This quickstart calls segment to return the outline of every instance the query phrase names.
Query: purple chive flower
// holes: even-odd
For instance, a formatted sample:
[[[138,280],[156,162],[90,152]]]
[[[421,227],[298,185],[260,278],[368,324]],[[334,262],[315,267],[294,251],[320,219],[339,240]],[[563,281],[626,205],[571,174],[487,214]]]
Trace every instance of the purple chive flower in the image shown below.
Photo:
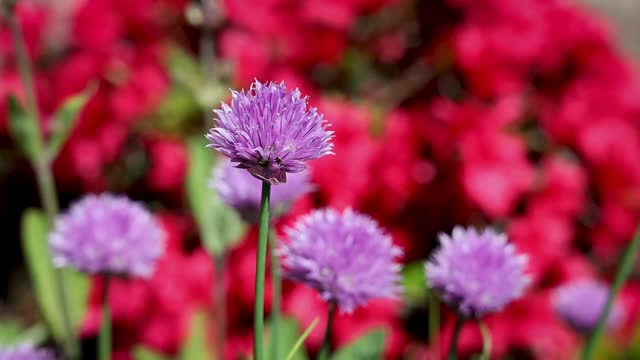
[[[117,196],[109,194],[88,195],[73,205],[66,213],[59,216],[49,237],[54,263],[58,267],[69,266],[81,271],[91,273],[104,273],[148,277],[153,273],[156,261],[164,251],[164,233],[159,224],[150,213],[139,203],[132,201],[125,196]]]
[[[600,315],[604,309],[608,297],[609,287],[604,283],[591,279],[581,279],[558,287],[552,294],[551,300],[557,314],[571,326],[575,331],[586,334],[592,331],[596,325]],[[609,329],[614,329],[622,324],[624,316],[623,310],[619,303],[615,302],[607,319],[606,326]]]
[[[443,300],[453,308],[461,315],[468,318],[479,318],[486,314],[500,310],[513,300],[521,296],[530,279],[525,273],[526,256],[518,254],[513,246],[507,243],[506,235],[497,233],[490,229],[480,232],[472,228],[455,227],[451,236],[444,234],[439,234],[440,246],[426,264],[427,285],[439,292]]]
[[[400,266],[396,259],[403,253],[399,248],[393,245],[391,237],[385,233],[372,218],[355,212],[350,209],[341,212],[331,209],[315,211],[301,218],[294,227],[287,229],[289,243],[280,245],[279,254],[283,256],[284,276],[317,289],[325,300],[336,303],[343,311],[349,312],[373,298],[395,298],[399,292]]]
[[[209,145],[231,159],[237,168],[247,169],[253,176],[273,184],[283,183],[287,181],[286,174],[300,172],[306,168],[305,162],[331,153],[332,145],[330,141],[333,132],[326,130],[327,125],[315,108],[307,108],[308,97],[302,98],[298,89],[288,93],[284,83],[277,84],[272,82],[263,84],[256,80],[251,86],[249,91],[232,91],[232,98],[230,106],[223,102],[220,110],[215,110],[214,126],[205,137],[210,141]]]
[[[51,351],[43,349],[36,349],[32,344],[24,343],[26,344],[21,344],[10,347],[0,347],[0,360],[54,360],[55,358],[54,354]]]
[[[255,224],[259,223],[261,196],[261,182],[245,170],[233,167],[230,162],[222,162],[214,169],[210,185],[217,193],[225,204],[235,209],[245,221]],[[270,202],[272,219],[276,219],[286,213],[296,199],[313,190],[308,170],[289,175],[287,183],[274,187],[271,192]]]

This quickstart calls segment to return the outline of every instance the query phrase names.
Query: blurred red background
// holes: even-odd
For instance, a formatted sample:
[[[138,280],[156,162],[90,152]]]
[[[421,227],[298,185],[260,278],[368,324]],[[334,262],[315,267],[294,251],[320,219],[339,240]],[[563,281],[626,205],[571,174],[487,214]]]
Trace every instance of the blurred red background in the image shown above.
[[[85,192],[116,191],[146,202],[155,210],[170,236],[169,248],[152,281],[116,280],[112,294],[117,359],[129,359],[131,347],[139,343],[169,354],[175,353],[184,339],[192,311],[211,308],[215,288],[226,291],[227,315],[211,313],[211,320],[225,315],[229,330],[225,352],[230,360],[250,351],[256,231],[250,230],[228,256],[222,282],[216,284],[211,260],[201,245],[184,197],[184,179],[189,165],[185,138],[202,134],[211,123],[211,110],[228,96],[227,88],[242,88],[256,79],[280,81],[307,94],[334,128],[336,155],[312,162],[311,171],[318,190],[300,200],[279,228],[316,206],[353,207],[375,217],[405,250],[405,263],[422,262],[437,243],[436,234],[457,224],[494,225],[507,232],[520,251],[528,254],[534,283],[522,300],[486,320],[494,338],[494,357],[568,359],[581,341],[552,312],[548,294],[556,285],[581,276],[610,278],[636,226],[640,208],[640,85],[634,65],[620,53],[604,20],[577,3],[559,0],[263,0],[230,0],[201,3],[181,0],[23,0],[16,7],[34,67],[37,94],[46,130],[49,118],[62,100],[97,81],[98,87],[54,166],[59,193],[64,206]],[[33,298],[23,284],[24,274],[19,242],[19,218],[24,208],[38,204],[32,172],[7,133],[6,104],[8,94],[24,95],[11,38],[4,23],[0,27],[0,183],[0,220],[6,235],[1,244],[0,313],[17,313],[27,321],[35,321]],[[370,328],[381,325],[387,329],[386,358],[428,359],[434,356],[427,342],[427,305],[408,296],[399,301],[377,301],[337,320],[333,343],[342,345]],[[285,282],[284,309],[306,327],[316,316],[325,317],[325,305],[311,289]],[[640,284],[634,279],[623,288],[622,299],[628,313],[626,326],[610,340],[623,345],[632,336],[639,300]],[[100,284],[96,280],[82,333],[89,338],[96,333]],[[461,339],[464,355],[480,350],[482,340],[476,326],[466,326]],[[316,352],[322,339],[323,323],[311,335],[307,348]],[[442,345],[446,344],[453,323],[444,313]]]

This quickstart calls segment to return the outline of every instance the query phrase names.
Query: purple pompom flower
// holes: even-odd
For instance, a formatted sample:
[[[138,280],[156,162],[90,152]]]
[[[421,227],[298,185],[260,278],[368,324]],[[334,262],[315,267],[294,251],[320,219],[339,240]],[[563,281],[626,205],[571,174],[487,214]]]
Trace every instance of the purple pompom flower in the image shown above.
[[[232,91],[232,98],[230,106],[222,102],[220,110],[215,110],[214,126],[206,136],[211,143],[207,146],[212,147],[231,159],[236,167],[247,169],[253,176],[273,184],[283,183],[287,181],[286,174],[300,172],[306,168],[305,162],[332,153],[332,132],[326,129],[327,125],[315,108],[307,108],[308,97],[302,98],[298,89],[288,93],[284,83],[278,84],[271,82],[263,84],[256,80],[251,86],[249,91]]]
[[[606,284],[592,279],[581,279],[561,286],[554,290],[551,299],[552,303],[557,314],[570,326],[576,331],[584,334],[588,334],[594,329],[601,314],[604,309],[608,296],[609,288]],[[619,303],[614,302],[606,323],[607,329],[615,329],[623,322],[624,316],[623,310]]]
[[[117,196],[109,194],[89,195],[72,205],[66,213],[59,216],[49,237],[49,241],[53,256],[54,264],[58,267],[68,266],[87,273],[102,273],[118,275],[129,275],[145,277],[152,275],[157,260],[164,251],[164,232],[154,217],[139,203],[132,201],[125,196]]]
[[[508,244],[506,235],[494,233],[490,228],[480,232],[472,228],[455,227],[451,236],[444,234],[439,234],[440,246],[426,264],[427,285],[439,292],[443,300],[465,318],[479,318],[488,313],[499,311],[512,301],[520,297],[526,287],[530,282],[530,278],[524,273],[527,260],[526,255],[519,255],[512,244]]]
[[[0,347],[0,360],[54,360],[55,358],[54,354],[50,351],[45,349],[36,349],[32,344],[24,343],[26,344],[21,344],[10,347]]]
[[[396,260],[403,253],[399,248],[393,245],[391,237],[385,233],[373,219],[348,209],[342,212],[331,209],[315,211],[301,218],[294,227],[287,229],[289,243],[280,245],[279,252],[283,257],[284,273],[285,277],[301,282],[318,290],[323,298],[338,305],[342,310],[348,312],[374,298],[395,298],[400,291],[399,283],[401,266]]]
[[[236,210],[245,221],[254,224],[259,224],[261,196],[261,182],[245,170],[233,167],[230,162],[222,161],[213,171],[213,175],[209,184],[215,190],[224,203]],[[293,202],[303,195],[313,190],[308,170],[303,170],[302,172],[289,174],[287,183],[274,187],[271,191],[270,203],[271,211],[271,218],[275,220],[288,212]]]

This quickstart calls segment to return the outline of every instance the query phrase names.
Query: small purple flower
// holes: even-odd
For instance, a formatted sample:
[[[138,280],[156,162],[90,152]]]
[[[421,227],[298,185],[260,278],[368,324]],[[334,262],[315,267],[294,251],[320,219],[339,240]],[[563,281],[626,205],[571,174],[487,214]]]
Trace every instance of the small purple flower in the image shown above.
[[[32,344],[24,343],[26,344],[21,344],[10,347],[0,347],[0,360],[54,360],[55,358],[54,354],[51,351],[43,349],[36,349]]]
[[[600,315],[604,309],[608,297],[609,287],[604,283],[591,279],[582,279],[561,286],[554,290],[551,299],[552,303],[557,314],[567,322],[575,331],[586,334],[592,331],[596,325]],[[607,319],[606,326],[609,329],[614,329],[622,324],[624,317],[623,308],[615,301]]]
[[[306,168],[305,162],[332,153],[332,132],[326,130],[326,123],[314,107],[307,109],[308,97],[301,98],[299,90],[288,92],[284,83],[276,84],[272,82],[264,84],[256,80],[251,86],[249,91],[232,91],[232,98],[230,106],[223,102],[220,110],[215,110],[214,126],[206,136],[211,143],[207,146],[212,147],[228,157],[238,168],[247,169],[254,177],[276,184],[287,182],[286,174],[300,172]]]
[[[217,193],[225,204],[235,209],[245,221],[254,224],[258,224],[259,220],[261,197],[261,181],[244,170],[233,167],[230,162],[223,161],[214,169],[210,185]],[[277,219],[288,212],[293,202],[303,195],[313,190],[308,171],[304,170],[300,172],[289,175],[287,183],[272,188],[270,197],[271,219]]]
[[[125,196],[117,196],[108,194],[86,196],[73,205],[66,213],[59,216],[49,237],[49,241],[53,256],[54,264],[58,267],[68,266],[87,273],[104,273],[147,277],[153,274],[156,261],[164,251],[164,232],[153,216],[139,203],[132,201]]]
[[[399,283],[400,277],[399,271],[401,267],[397,260],[402,253],[401,249],[393,245],[391,237],[385,233],[372,218],[348,209],[340,213],[332,209],[313,211],[299,220],[294,227],[287,229],[289,243],[280,245],[279,254],[283,256],[284,275],[290,279],[301,282],[318,290],[325,300],[336,303],[343,311],[349,312],[373,298],[395,298],[400,291]]]
[[[530,282],[530,278],[525,274],[526,256],[518,254],[513,245],[507,243],[506,235],[494,233],[490,228],[480,232],[473,228],[466,229],[458,226],[453,229],[452,236],[445,234],[439,234],[440,246],[426,264],[427,285],[440,293],[442,300],[451,306],[461,315],[468,318],[479,318],[488,313],[499,311],[512,301],[520,297],[526,287]]]

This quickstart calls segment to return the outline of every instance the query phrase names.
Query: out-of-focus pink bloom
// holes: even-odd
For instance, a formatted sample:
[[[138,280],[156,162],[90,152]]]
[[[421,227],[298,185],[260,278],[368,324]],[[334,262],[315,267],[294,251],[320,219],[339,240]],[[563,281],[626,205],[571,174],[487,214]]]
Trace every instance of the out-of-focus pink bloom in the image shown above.
[[[530,190],[533,184],[533,170],[526,157],[524,144],[521,139],[494,131],[485,131],[469,134],[462,139],[461,151],[463,164],[462,177],[462,184],[469,197],[485,212],[494,219],[507,215],[512,209],[516,202],[525,192]]]
[[[177,191],[181,192],[183,183],[187,169],[187,152],[183,143],[177,140],[158,137],[150,139],[148,146],[148,151],[150,159],[150,167],[146,175],[146,181],[150,188],[156,191],[163,192]]]

